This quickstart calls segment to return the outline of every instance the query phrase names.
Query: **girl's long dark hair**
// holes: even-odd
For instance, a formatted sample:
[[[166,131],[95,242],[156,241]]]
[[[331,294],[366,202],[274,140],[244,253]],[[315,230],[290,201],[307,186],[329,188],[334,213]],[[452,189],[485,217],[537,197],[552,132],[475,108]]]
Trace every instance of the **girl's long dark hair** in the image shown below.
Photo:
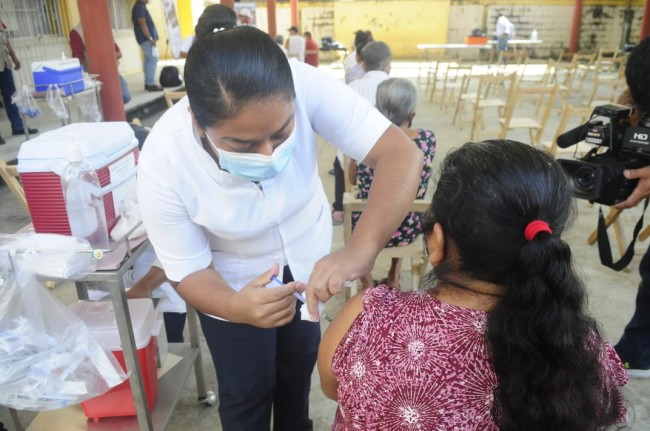
[[[430,232],[434,223],[440,223],[447,239],[455,248],[458,258],[453,268],[447,263],[433,269],[437,280],[444,280],[453,274],[503,286],[503,295],[488,315],[487,337],[495,370],[499,380],[493,413],[502,430],[578,431],[591,430],[608,423],[601,394],[601,367],[599,363],[599,336],[596,324],[585,312],[585,289],[572,266],[570,247],[559,237],[574,213],[574,205],[564,173],[553,158],[522,143],[503,140],[467,144],[449,154],[443,163],[439,181],[424,228],[425,233]],[[553,233],[539,232],[531,242],[524,238],[525,227],[533,220],[547,221]]]
[[[291,69],[285,54],[277,44],[267,33],[250,26],[242,26],[197,36],[187,56],[184,71],[184,75],[189,103],[193,113],[202,128],[214,126],[224,120],[235,116],[245,104],[276,98],[289,101],[296,99]]]

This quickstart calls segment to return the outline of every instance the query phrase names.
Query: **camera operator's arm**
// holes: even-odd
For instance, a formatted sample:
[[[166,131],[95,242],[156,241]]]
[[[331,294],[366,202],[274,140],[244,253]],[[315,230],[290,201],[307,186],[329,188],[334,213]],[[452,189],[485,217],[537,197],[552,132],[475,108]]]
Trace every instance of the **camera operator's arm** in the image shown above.
[[[639,181],[635,189],[626,200],[615,205],[613,207],[617,209],[624,209],[634,207],[645,198],[650,196],[650,166],[646,166],[642,168],[625,170],[624,173],[625,178],[630,179],[638,179]]]

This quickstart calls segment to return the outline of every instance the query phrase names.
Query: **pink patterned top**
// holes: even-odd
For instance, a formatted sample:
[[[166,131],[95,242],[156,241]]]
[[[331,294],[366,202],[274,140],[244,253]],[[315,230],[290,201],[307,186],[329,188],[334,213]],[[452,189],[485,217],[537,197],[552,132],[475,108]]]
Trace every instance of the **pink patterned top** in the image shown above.
[[[332,430],[380,430],[384,431],[411,430],[466,430],[497,431],[498,427],[492,416],[494,394],[498,381],[490,360],[486,338],[486,313],[447,304],[423,292],[400,292],[383,285],[364,292],[363,309],[337,348],[333,358],[332,371],[338,381],[338,408]],[[606,347],[601,361],[605,368],[605,385],[615,391],[628,380],[620,360],[609,343],[605,342]],[[626,412],[620,397],[613,397],[615,405],[611,409],[621,423],[626,420]]]

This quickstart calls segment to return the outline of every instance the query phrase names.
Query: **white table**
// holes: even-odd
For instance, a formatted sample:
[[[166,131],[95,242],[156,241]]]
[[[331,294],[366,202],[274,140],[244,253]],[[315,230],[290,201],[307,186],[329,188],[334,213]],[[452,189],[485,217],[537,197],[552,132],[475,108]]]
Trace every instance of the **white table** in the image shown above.
[[[434,59],[431,56],[431,51],[436,50],[477,50],[479,59],[481,50],[492,50],[497,43],[497,40],[489,40],[487,44],[444,43],[426,43],[418,44],[417,48],[419,51],[418,82],[420,82],[422,69],[427,70],[428,68],[428,63]],[[508,45],[512,45],[516,50],[516,46],[527,47],[543,44],[543,40],[517,39],[508,39]]]

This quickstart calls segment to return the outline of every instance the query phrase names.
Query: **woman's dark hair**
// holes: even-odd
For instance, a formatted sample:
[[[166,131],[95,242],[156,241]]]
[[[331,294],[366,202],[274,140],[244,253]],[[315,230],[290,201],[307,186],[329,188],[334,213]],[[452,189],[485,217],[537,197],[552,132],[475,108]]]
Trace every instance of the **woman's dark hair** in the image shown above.
[[[570,248],[560,237],[574,213],[574,204],[565,175],[558,163],[550,156],[522,143],[504,140],[492,140],[479,143],[468,143],[449,153],[443,162],[437,187],[423,226],[425,234],[430,233],[435,223],[441,224],[449,248],[454,248],[457,258],[438,265],[433,270],[437,283],[471,279],[492,283],[503,287],[503,294],[494,308],[487,315],[487,337],[493,364],[499,383],[495,395],[493,415],[502,430],[559,431],[593,430],[613,420],[608,414],[602,391],[598,328],[585,311],[586,294],[582,283],[572,266]],[[533,219],[548,222],[553,234],[541,232],[528,242],[524,235],[526,227]]]
[[[640,42],[631,52],[627,61],[625,70],[626,82],[629,88],[633,100],[643,114],[650,114],[650,37]]]
[[[355,45],[355,51],[360,55],[361,52],[366,45],[374,40],[371,31],[358,30],[355,34],[354,47]]]
[[[237,16],[233,10],[221,4],[214,4],[206,7],[197,22],[194,33],[196,38],[198,38],[215,32],[216,31],[223,31],[235,27],[237,23]]]
[[[291,69],[283,51],[269,35],[251,26],[242,26],[197,37],[187,56],[184,72],[186,89],[191,109],[200,126],[204,128],[217,125],[221,121],[233,117],[247,103],[277,98],[289,101],[296,99]]]

